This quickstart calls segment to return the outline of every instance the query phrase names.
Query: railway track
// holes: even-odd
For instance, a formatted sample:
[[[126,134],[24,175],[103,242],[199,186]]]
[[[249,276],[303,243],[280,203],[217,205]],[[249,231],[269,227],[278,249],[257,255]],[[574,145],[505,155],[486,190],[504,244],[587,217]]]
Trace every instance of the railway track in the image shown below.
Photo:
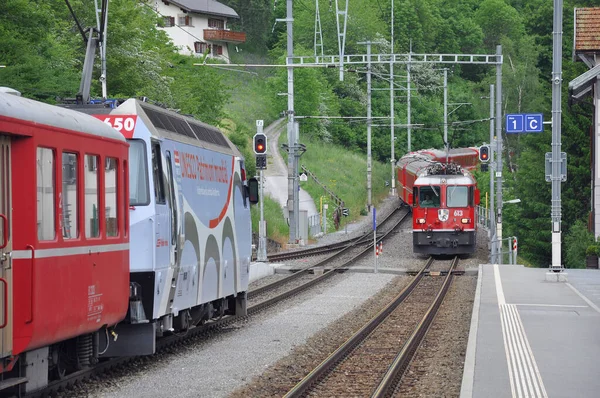
[[[432,257],[412,280],[396,297],[391,303],[343,344],[285,395],[285,397],[324,396],[361,396],[382,397],[393,396],[403,375],[433,320],[451,284],[458,258],[456,257],[446,269],[445,277],[426,277],[439,274],[429,272],[433,263]]]
[[[316,264],[301,270],[279,281],[248,292],[248,302],[262,296],[263,300],[248,307],[248,316],[253,315],[311,287],[322,282],[335,274],[335,269],[349,264],[371,249],[373,244],[373,236],[371,231],[358,238],[346,241],[336,247],[332,244],[325,253],[331,252],[335,253]],[[51,382],[43,389],[24,395],[25,398],[44,397],[69,388],[90,378],[123,366],[127,366],[134,361],[143,360],[143,357],[126,357],[101,361],[92,368],[85,369],[68,374],[61,379]],[[184,334],[175,334],[163,337],[157,341],[157,353],[174,346],[186,344],[189,340],[204,337],[224,327],[244,319],[247,316],[227,316],[219,320],[207,322],[208,323],[190,329]],[[395,210],[379,224],[377,242],[389,236],[406,218],[411,213],[399,207]],[[323,269],[326,265],[330,268],[318,277],[314,276],[315,269]],[[339,266],[334,265],[334,261],[339,261]],[[277,294],[278,289],[284,290],[281,293]],[[291,283],[295,284],[290,288]]]
[[[372,242],[372,231],[369,231],[357,238],[349,239],[343,241],[321,246],[298,250],[289,251],[285,252],[268,254],[267,261],[270,262],[278,262],[319,255],[337,252],[346,248],[349,246],[354,246],[363,244],[365,245]],[[390,222],[404,207],[399,207],[382,221],[378,226],[378,231],[382,230],[385,224]]]
[[[249,314],[262,310],[286,298],[290,297],[319,283],[331,277],[340,269],[350,266],[364,255],[371,252],[374,244],[371,233],[367,233],[354,241],[354,245],[350,244],[326,258],[313,265],[303,268],[295,273],[277,281],[248,292],[248,300],[251,305],[248,309]],[[390,236],[410,213],[404,212],[399,208],[393,212],[382,222],[376,242],[378,243]]]

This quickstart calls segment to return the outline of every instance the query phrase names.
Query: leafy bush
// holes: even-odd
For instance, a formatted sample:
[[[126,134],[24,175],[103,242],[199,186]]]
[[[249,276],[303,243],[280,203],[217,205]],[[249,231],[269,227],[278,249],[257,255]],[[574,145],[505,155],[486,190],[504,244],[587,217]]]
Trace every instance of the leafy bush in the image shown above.
[[[594,237],[588,230],[586,223],[579,219],[570,229],[564,239],[565,259],[565,266],[568,268],[585,268],[585,257],[591,255],[598,255],[600,247],[598,242],[594,242]]]

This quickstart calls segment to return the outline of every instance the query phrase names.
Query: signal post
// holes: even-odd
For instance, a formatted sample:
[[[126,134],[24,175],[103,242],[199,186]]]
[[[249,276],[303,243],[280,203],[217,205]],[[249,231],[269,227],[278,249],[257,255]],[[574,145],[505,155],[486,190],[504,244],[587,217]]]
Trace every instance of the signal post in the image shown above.
[[[267,167],[267,161],[266,157],[267,147],[267,137],[263,132],[263,120],[256,120],[257,133],[253,136],[253,148],[256,155],[256,168],[259,172],[260,191],[259,192],[260,210],[259,233],[259,243],[257,251],[257,260],[262,262],[267,261],[266,246],[266,221],[264,220],[263,193],[264,189],[263,172]]]

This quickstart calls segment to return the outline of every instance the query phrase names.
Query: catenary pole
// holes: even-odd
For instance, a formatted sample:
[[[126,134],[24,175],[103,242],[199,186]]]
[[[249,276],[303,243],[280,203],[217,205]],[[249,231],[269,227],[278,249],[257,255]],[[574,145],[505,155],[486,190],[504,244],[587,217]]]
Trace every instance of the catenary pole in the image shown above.
[[[552,83],[552,167],[551,183],[552,185],[551,204],[552,238],[552,260],[551,269],[554,271],[561,271],[561,182],[562,178],[561,173],[561,99],[562,77],[562,48],[563,0],[554,0],[553,37],[553,60]]]
[[[501,61],[502,57],[502,46],[498,45],[496,48],[496,54],[499,62],[496,65],[496,110],[495,114],[496,130],[496,187],[496,204],[497,208],[496,225],[496,247],[499,258],[499,263],[502,263],[502,172],[503,168],[502,155],[502,79],[502,65]]]
[[[496,244],[495,240],[496,236],[495,231],[495,227],[494,188],[494,145],[493,147],[494,139],[494,104],[495,100],[494,95],[494,87],[493,83],[490,87],[490,142],[490,157],[489,162],[491,167],[489,171],[490,175],[490,206],[488,214],[489,218],[489,238],[491,242],[491,264],[496,263]]]
[[[393,59],[390,62],[390,124],[391,146],[391,156],[390,160],[391,166],[391,194],[394,195],[396,194],[395,174],[395,131],[394,127],[395,123],[395,116],[394,101],[395,97],[394,88],[394,64]],[[391,3],[391,53],[394,54],[394,0],[392,0]]]
[[[288,147],[288,198],[287,205],[289,213],[289,243],[293,244],[297,243],[297,231],[298,215],[295,209],[294,196],[295,177],[294,173],[296,160],[295,151],[296,147],[294,127],[294,74],[292,65],[293,51],[293,19],[292,6],[293,0],[287,0],[286,4],[287,8],[286,22],[287,28],[287,46],[288,66],[287,70],[288,84],[288,109],[287,113],[288,119],[287,125]]]

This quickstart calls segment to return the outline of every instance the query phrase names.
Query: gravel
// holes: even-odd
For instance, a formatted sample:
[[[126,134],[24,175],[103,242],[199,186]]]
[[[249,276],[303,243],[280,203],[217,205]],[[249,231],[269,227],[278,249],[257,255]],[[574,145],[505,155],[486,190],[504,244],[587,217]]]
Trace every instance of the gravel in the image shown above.
[[[77,392],[71,391],[67,396],[104,397],[215,397],[282,396],[286,391],[272,391],[269,387],[272,378],[286,378],[289,389],[391,300],[411,278],[382,272],[377,274],[347,273],[330,279],[319,287],[312,289],[243,322],[233,325],[206,339],[175,350],[171,353],[155,355],[141,365],[110,378],[88,383]],[[412,254],[412,237],[407,231],[395,235],[384,247],[378,263],[379,268],[396,268],[417,269],[426,259]],[[371,217],[365,217],[348,226],[347,230],[329,234],[319,239],[317,244],[322,245],[360,236],[371,228]],[[479,247],[475,256],[460,262],[467,267],[488,262],[487,237],[483,231],[478,238]],[[388,215],[398,204],[398,198],[388,198],[377,208],[378,216]],[[470,305],[458,305],[462,315],[457,317],[468,324],[470,316]],[[252,283],[251,289],[283,276],[276,275]],[[358,266],[373,267],[373,256],[366,256]],[[462,361],[461,365],[456,374],[462,374]]]

